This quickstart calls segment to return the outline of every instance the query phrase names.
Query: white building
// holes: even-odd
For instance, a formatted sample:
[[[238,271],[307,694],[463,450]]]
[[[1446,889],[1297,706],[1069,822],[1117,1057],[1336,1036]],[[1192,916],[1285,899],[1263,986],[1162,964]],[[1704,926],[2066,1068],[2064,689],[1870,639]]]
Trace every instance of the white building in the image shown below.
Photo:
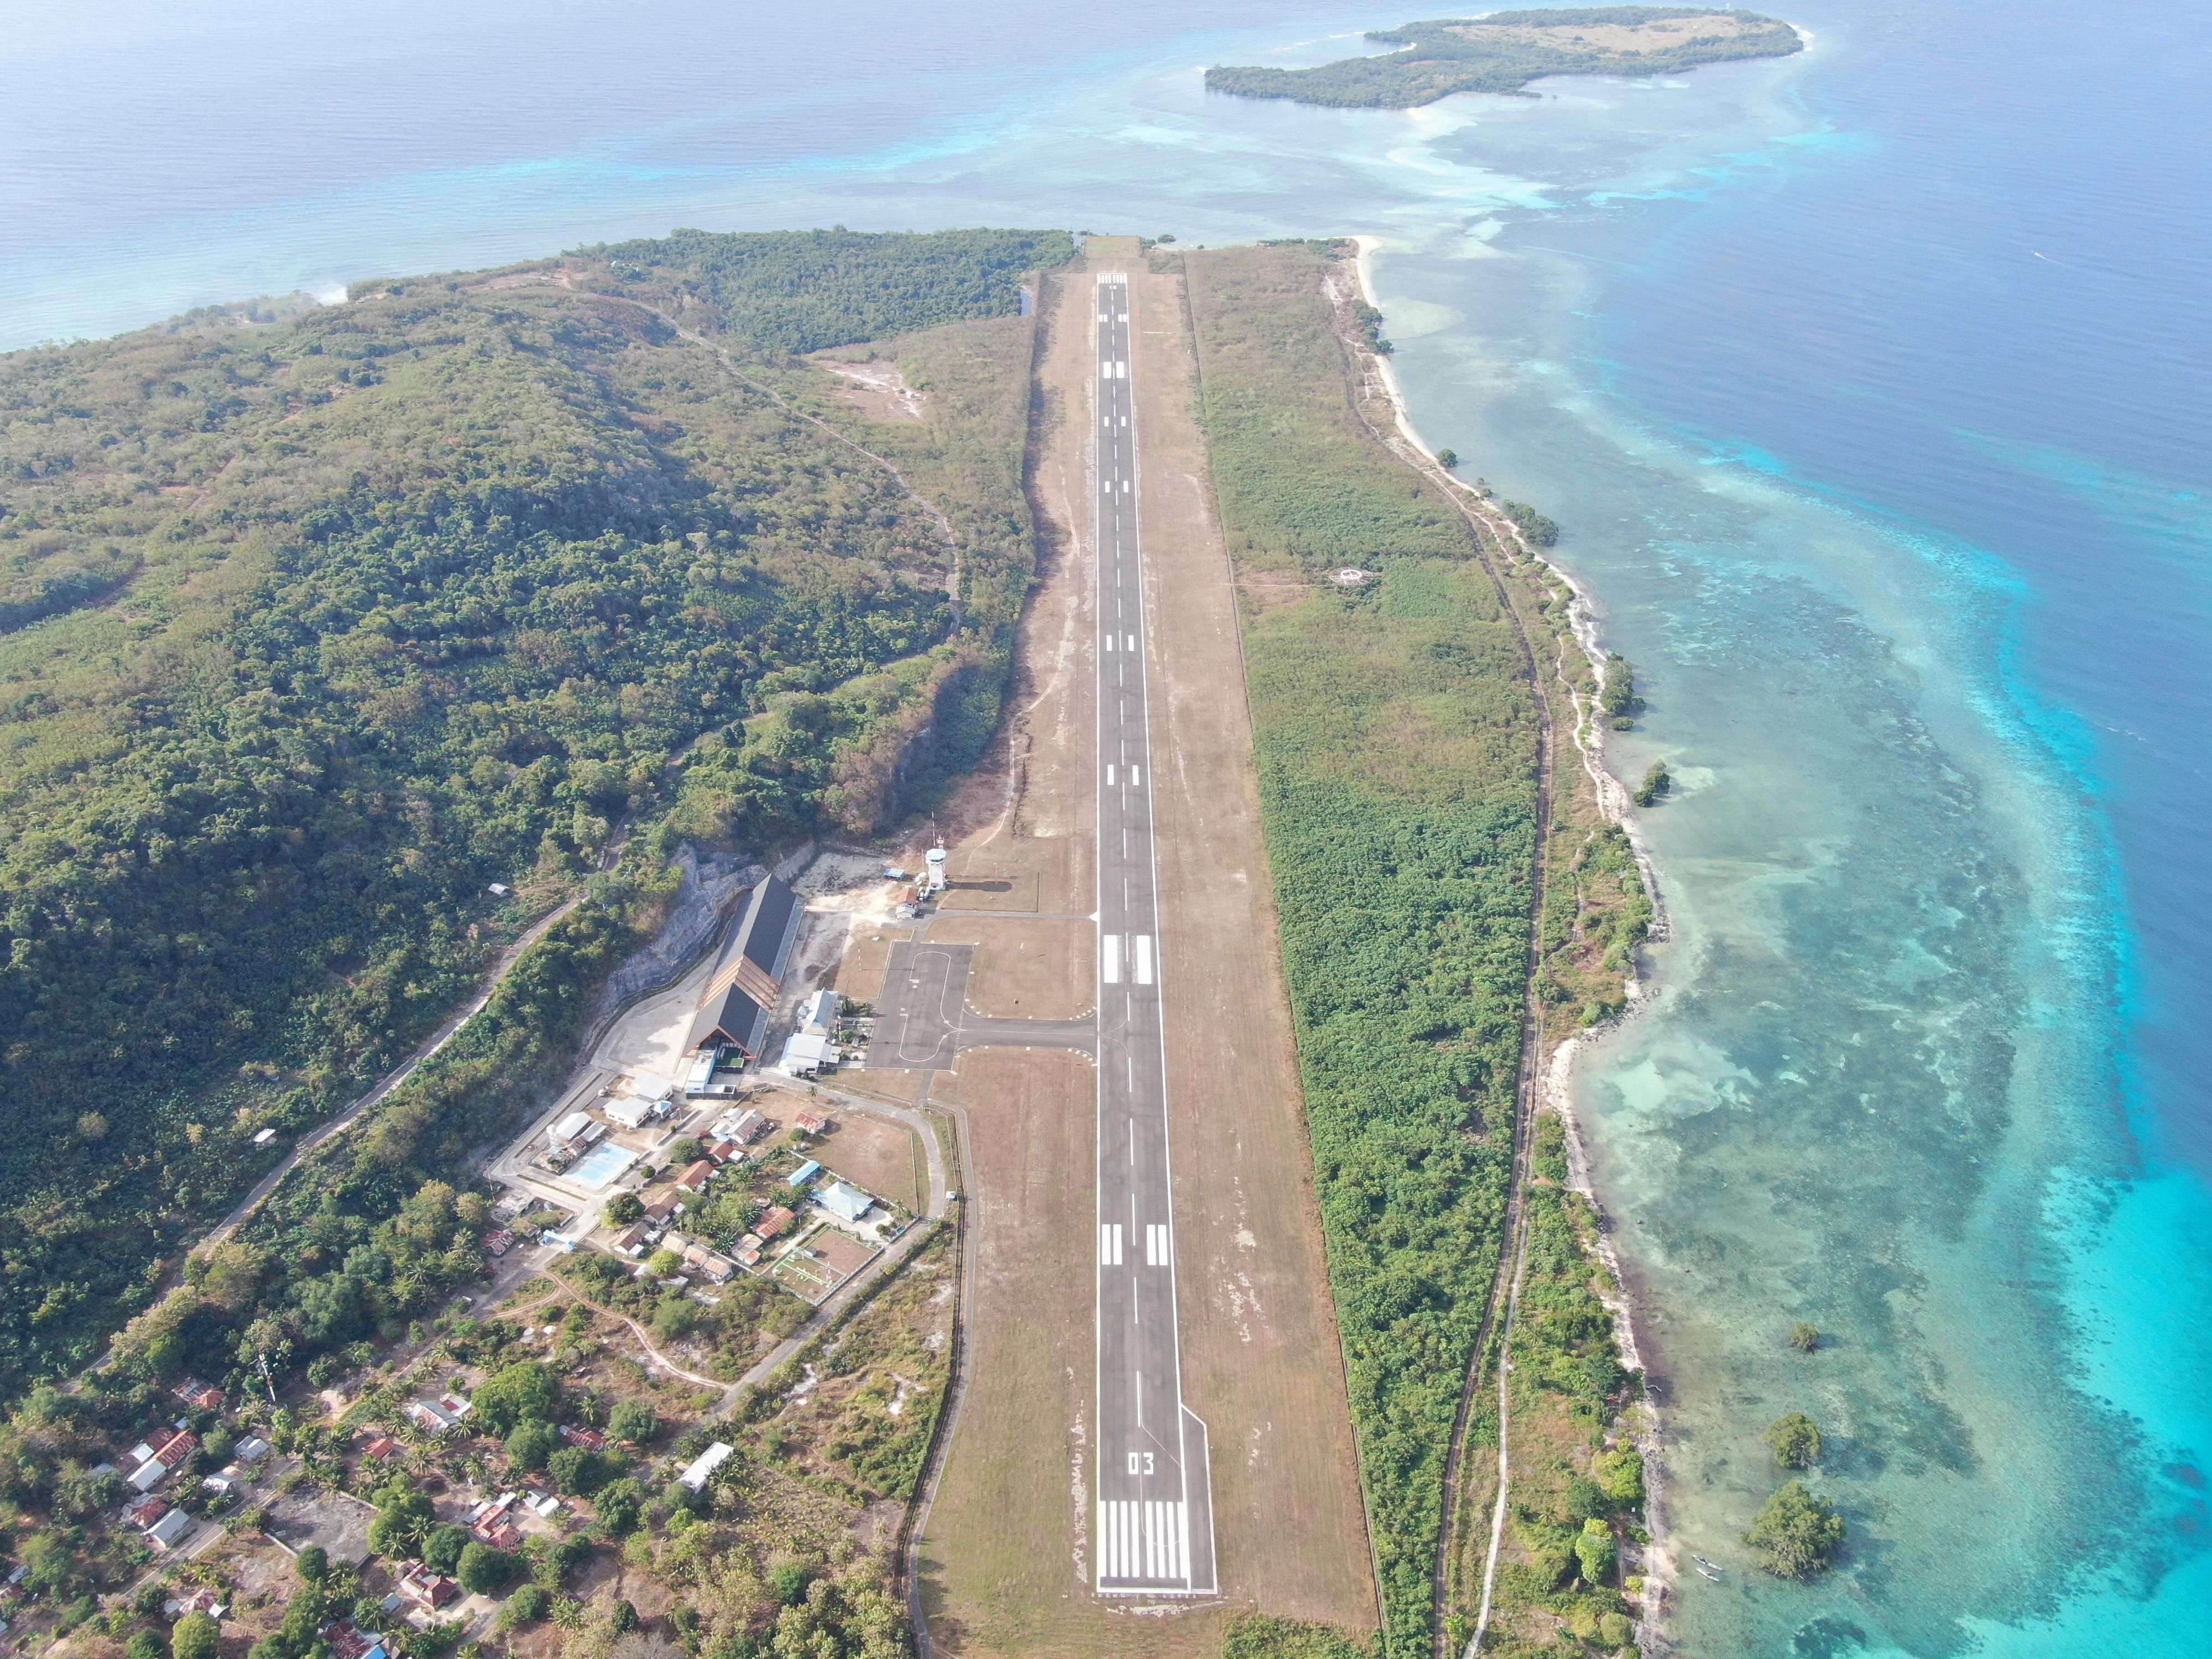
[[[605,1126],[599,1123],[586,1112],[579,1110],[571,1113],[556,1123],[551,1133],[551,1139],[556,1145],[580,1146],[588,1146],[603,1133]]]
[[[874,1200],[869,1194],[841,1180],[836,1180],[826,1183],[815,1193],[816,1201],[833,1215],[848,1223],[858,1224],[873,1206]]]
[[[792,1036],[787,1042],[780,1067],[786,1074],[794,1077],[812,1076],[826,1066],[835,1066],[835,1057],[826,1036],[803,1031]]]
[[[608,1118],[624,1128],[635,1130],[664,1114],[667,1109],[665,1101],[632,1094],[611,1102],[604,1109]]]
[[[826,1036],[832,1033],[842,1010],[842,997],[834,990],[824,987],[814,993],[799,1006],[799,1030],[809,1035]]]
[[[728,1443],[716,1441],[678,1475],[681,1485],[696,1492],[703,1490],[714,1471],[732,1455],[733,1448]]]

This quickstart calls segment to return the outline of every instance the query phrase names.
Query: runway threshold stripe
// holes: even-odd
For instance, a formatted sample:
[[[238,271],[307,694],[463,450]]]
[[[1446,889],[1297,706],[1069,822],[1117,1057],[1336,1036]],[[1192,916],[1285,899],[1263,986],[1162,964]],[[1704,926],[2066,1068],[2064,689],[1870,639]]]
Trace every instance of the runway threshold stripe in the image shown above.
[[[1132,936],[1132,948],[1133,955],[1135,982],[1143,985],[1153,984],[1152,937],[1146,935]]]
[[[1122,975],[1121,956],[1121,935],[1108,934],[1103,937],[1103,976],[1105,983],[1115,984],[1121,982]]]

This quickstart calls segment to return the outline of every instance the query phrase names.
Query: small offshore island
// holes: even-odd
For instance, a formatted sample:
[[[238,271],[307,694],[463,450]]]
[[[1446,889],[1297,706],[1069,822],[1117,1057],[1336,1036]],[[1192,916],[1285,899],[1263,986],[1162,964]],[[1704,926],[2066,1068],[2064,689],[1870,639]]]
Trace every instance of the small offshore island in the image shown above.
[[[1791,55],[1804,49],[1802,36],[1787,22],[1753,12],[1695,8],[1623,7],[1506,11],[1476,18],[1430,20],[1367,33],[1367,40],[1404,48],[1385,56],[1349,58],[1300,70],[1257,66],[1214,66],[1206,75],[1207,90],[1338,107],[1413,108],[1462,92],[1522,93],[1534,78],[1565,74],[1644,76],[1670,73],[1720,61]]]

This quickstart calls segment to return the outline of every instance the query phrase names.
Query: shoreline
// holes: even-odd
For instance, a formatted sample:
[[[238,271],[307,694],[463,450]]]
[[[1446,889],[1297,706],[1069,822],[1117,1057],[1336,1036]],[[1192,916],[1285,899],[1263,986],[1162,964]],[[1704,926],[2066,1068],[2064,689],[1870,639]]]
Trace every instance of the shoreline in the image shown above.
[[[1599,1219],[1595,1252],[1610,1284],[1603,1295],[1625,1364],[1644,1376],[1644,1429],[1635,1438],[1645,1461],[1646,1607],[1638,1645],[1654,1644],[1677,1572],[1664,1521],[1664,1472],[1659,1408],[1654,1401],[1626,1272],[1614,1243],[1607,1213],[1594,1188],[1588,1131],[1575,1108],[1571,1087],[1574,1066],[1590,1039],[1610,1033],[1638,1016],[1657,1000],[1656,976],[1640,947],[1632,954],[1625,983],[1626,1007],[1608,1019],[1561,1037],[1540,1063],[1539,1108],[1553,1110],[1564,1125],[1571,1188],[1586,1198]],[[1571,737],[1603,818],[1623,830],[1654,912],[1645,944],[1671,939],[1671,927],[1660,883],[1628,789],[1604,766],[1604,730],[1593,709],[1570,690],[1576,723]],[[1607,661],[1593,597],[1573,575],[1516,534],[1523,551],[1569,589],[1568,620],[1573,638],[1595,672]],[[1400,435],[1460,490],[1480,499],[1478,493],[1441,464],[1435,450],[1419,436],[1388,355],[1369,353],[1391,406]],[[1384,240],[1362,233],[1348,239],[1357,251],[1352,267],[1362,300],[1379,310],[1370,261]]]

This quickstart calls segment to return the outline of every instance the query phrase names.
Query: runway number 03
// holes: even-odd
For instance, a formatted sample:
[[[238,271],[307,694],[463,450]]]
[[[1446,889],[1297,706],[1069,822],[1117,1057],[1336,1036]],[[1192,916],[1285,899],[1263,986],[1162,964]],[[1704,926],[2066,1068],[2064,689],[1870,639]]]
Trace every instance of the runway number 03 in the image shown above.
[[[1154,1454],[1148,1452],[1133,1452],[1127,1453],[1127,1474],[1150,1475],[1154,1473]]]

